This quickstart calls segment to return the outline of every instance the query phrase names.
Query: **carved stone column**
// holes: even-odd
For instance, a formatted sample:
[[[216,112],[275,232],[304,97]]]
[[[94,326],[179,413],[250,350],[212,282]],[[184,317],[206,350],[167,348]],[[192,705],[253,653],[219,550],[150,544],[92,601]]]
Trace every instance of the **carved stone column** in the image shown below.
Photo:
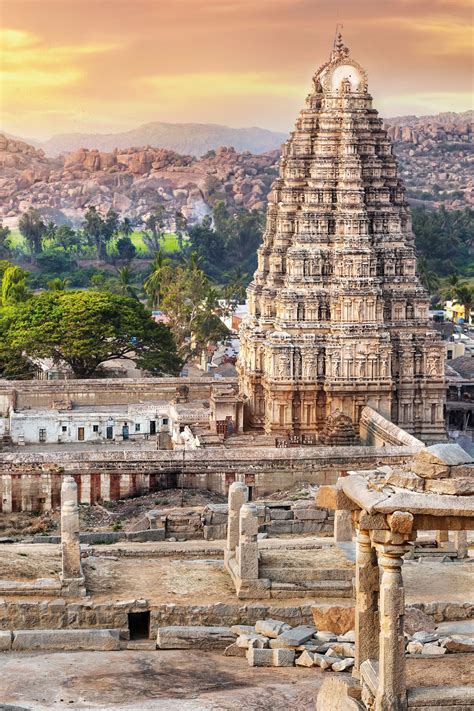
[[[229,486],[228,499],[228,514],[227,537],[226,549],[225,553],[227,557],[235,552],[239,544],[239,519],[241,506],[247,502],[249,493],[248,488],[245,484],[238,482],[234,482]]]
[[[457,555],[458,559],[463,559],[468,557],[468,549],[467,532],[468,531],[464,530],[454,532],[454,544],[457,551]]]
[[[240,509],[239,544],[237,560],[238,564],[238,571],[241,581],[249,581],[258,580],[259,575],[258,556],[258,543],[257,539],[258,529],[258,514],[257,507],[253,504],[242,504]]]
[[[382,575],[380,589],[380,627],[379,650],[379,672],[375,711],[403,711],[407,710],[406,687],[404,623],[405,602],[403,581],[401,571],[403,556],[408,547],[401,545],[377,545],[378,560],[382,570]]]
[[[71,594],[85,594],[84,579],[81,562],[79,531],[79,514],[77,485],[73,477],[67,476],[63,478],[61,490],[61,541],[62,563],[62,586]]]
[[[371,543],[368,531],[358,529],[357,536],[356,580],[355,629],[355,661],[353,675],[358,678],[360,666],[367,659],[377,660],[379,653],[379,614],[378,610],[379,582],[379,570],[376,552]]]

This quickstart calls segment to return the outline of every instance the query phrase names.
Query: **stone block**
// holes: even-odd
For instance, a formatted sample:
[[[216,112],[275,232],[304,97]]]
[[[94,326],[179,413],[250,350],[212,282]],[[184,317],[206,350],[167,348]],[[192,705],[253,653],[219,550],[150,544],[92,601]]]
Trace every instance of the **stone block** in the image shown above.
[[[421,642],[413,641],[412,641],[407,644],[406,649],[407,653],[410,654],[421,654],[423,650],[423,645]]]
[[[269,667],[273,666],[273,649],[267,649],[249,648],[247,652],[247,658],[249,666],[256,667]]]
[[[323,671],[332,667],[332,664],[339,661],[337,657],[327,657],[318,653],[313,654],[314,666],[320,667]]]
[[[472,478],[456,478],[444,479],[428,480],[426,481],[425,490],[431,492],[442,495],[450,495],[469,496],[474,494],[474,477]]]
[[[441,646],[452,652],[467,652],[471,653],[474,652],[474,639],[466,637],[454,635],[449,637],[442,641]]]
[[[12,633],[9,631],[0,631],[0,651],[7,651],[11,649],[12,643]]]
[[[154,529],[151,529],[139,531],[126,532],[126,539],[132,541],[138,542],[161,541],[165,540],[165,528],[158,528]]]
[[[435,624],[433,618],[422,611],[414,607],[405,607],[404,625],[404,629],[407,634],[412,635],[421,631],[433,632],[435,629]]]
[[[408,512],[396,511],[386,517],[391,530],[395,533],[408,534],[412,532],[414,518],[412,514]]]
[[[343,643],[336,642],[331,644],[331,648],[337,655],[346,658],[352,657],[351,658],[355,657],[355,646],[347,642]]]
[[[204,540],[218,540],[225,539],[227,535],[227,523],[207,525],[203,526]]]
[[[255,631],[259,634],[264,635],[270,638],[276,638],[282,633],[291,629],[291,626],[284,622],[272,619],[266,619],[264,620],[258,620],[255,624]]]
[[[311,608],[315,627],[320,630],[330,631],[336,635],[344,633],[355,628],[355,612],[354,607],[350,607],[329,605],[318,605]],[[318,639],[321,633],[318,630]],[[325,642],[330,640],[321,640]]]
[[[246,657],[247,649],[239,646],[234,642],[224,649],[224,656],[235,657]]]
[[[269,517],[271,521],[278,520],[291,520],[295,517],[293,511],[285,509],[279,509],[269,508]]]
[[[357,510],[357,505],[350,499],[346,496],[342,490],[337,488],[334,486],[324,485],[319,488],[316,494],[315,502],[318,508],[334,510],[340,509],[353,510]]]
[[[332,664],[332,670],[336,672],[340,672],[345,671],[353,666],[354,662],[354,658],[347,658],[336,662]]]
[[[327,511],[319,509],[315,507],[316,508],[307,508],[295,509],[294,515],[296,520],[307,520],[322,521],[327,518]]]
[[[193,626],[171,626],[159,628],[157,634],[157,649],[198,649],[206,651],[211,650],[224,649],[237,640],[229,627]]]
[[[20,651],[44,650],[56,650],[73,651],[77,650],[96,651],[112,651],[120,649],[119,630],[111,629],[60,629],[56,630],[14,630],[13,635],[12,649]]]
[[[313,626],[301,625],[294,628],[287,630],[279,635],[276,639],[271,639],[270,646],[273,648],[295,648],[311,639],[316,632],[316,630]]]
[[[295,662],[295,651],[289,649],[280,648],[276,649],[273,649],[273,666],[278,667],[292,667]]]
[[[306,650],[296,659],[296,666],[312,667],[315,665],[314,658],[314,654]]]
[[[232,633],[238,636],[240,635],[249,634],[255,634],[256,630],[255,631],[255,626],[247,625],[243,625],[237,624],[239,625],[234,625],[230,628]]]
[[[242,634],[237,638],[236,643],[239,647],[246,649],[253,647],[259,648],[263,649],[268,647],[268,638],[262,635],[257,634]]]
[[[272,521],[266,524],[266,530],[269,535],[274,535],[289,534],[293,532],[293,521]]]
[[[442,655],[446,653],[446,648],[442,647],[435,643],[427,643],[423,645],[422,652],[423,655]]]

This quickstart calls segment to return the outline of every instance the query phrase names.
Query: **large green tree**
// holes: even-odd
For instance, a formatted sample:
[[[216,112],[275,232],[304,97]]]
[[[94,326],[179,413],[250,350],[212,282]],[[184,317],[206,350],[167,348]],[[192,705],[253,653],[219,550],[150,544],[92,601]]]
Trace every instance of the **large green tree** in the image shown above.
[[[72,290],[45,292],[33,297],[18,310],[8,332],[8,343],[10,347],[34,358],[50,357],[55,362],[68,363],[77,378],[91,378],[104,361],[120,358],[131,358],[140,367],[150,371],[155,375],[178,373],[181,365],[170,330],[162,324],[158,324],[153,321],[142,304],[136,300],[105,292]]]

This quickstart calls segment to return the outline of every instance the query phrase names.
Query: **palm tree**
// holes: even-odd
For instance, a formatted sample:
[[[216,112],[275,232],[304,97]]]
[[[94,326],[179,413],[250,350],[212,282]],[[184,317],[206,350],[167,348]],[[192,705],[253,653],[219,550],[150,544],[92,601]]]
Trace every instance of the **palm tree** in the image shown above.
[[[446,278],[445,284],[442,290],[443,295],[449,300],[452,300],[456,298],[457,289],[466,286],[465,282],[463,282],[458,274],[454,273]]]
[[[424,257],[420,257],[418,260],[418,273],[421,281],[423,285],[431,296],[435,292],[439,285],[439,279],[435,272],[430,269],[428,263],[427,259]]]
[[[155,252],[153,261],[151,265],[151,272],[144,283],[144,290],[147,295],[150,308],[157,309],[160,303],[161,289],[161,283],[163,275],[163,269],[171,264],[171,260],[166,256],[162,249]]]
[[[129,217],[124,217],[120,225],[120,229],[119,230],[124,236],[129,237],[133,232],[133,226],[131,221]]]
[[[138,298],[135,287],[133,285],[135,275],[132,269],[128,266],[124,266],[117,269],[117,289],[118,293],[124,296],[138,300]]]
[[[62,278],[57,277],[48,281],[47,284],[48,291],[63,291],[67,289],[71,284],[71,280],[67,277],[62,279]]]
[[[455,292],[455,301],[464,307],[464,320],[469,327],[470,323],[470,316],[471,310],[474,305],[474,288],[466,284],[460,284],[457,288]]]

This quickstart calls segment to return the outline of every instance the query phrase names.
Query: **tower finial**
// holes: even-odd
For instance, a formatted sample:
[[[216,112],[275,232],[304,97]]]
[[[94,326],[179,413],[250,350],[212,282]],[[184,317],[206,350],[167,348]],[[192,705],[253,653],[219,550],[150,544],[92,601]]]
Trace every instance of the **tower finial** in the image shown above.
[[[347,57],[349,54],[349,50],[344,43],[342,37],[341,30],[343,27],[343,23],[337,23],[333,45],[333,49],[331,55],[331,60],[335,60],[339,58]]]

